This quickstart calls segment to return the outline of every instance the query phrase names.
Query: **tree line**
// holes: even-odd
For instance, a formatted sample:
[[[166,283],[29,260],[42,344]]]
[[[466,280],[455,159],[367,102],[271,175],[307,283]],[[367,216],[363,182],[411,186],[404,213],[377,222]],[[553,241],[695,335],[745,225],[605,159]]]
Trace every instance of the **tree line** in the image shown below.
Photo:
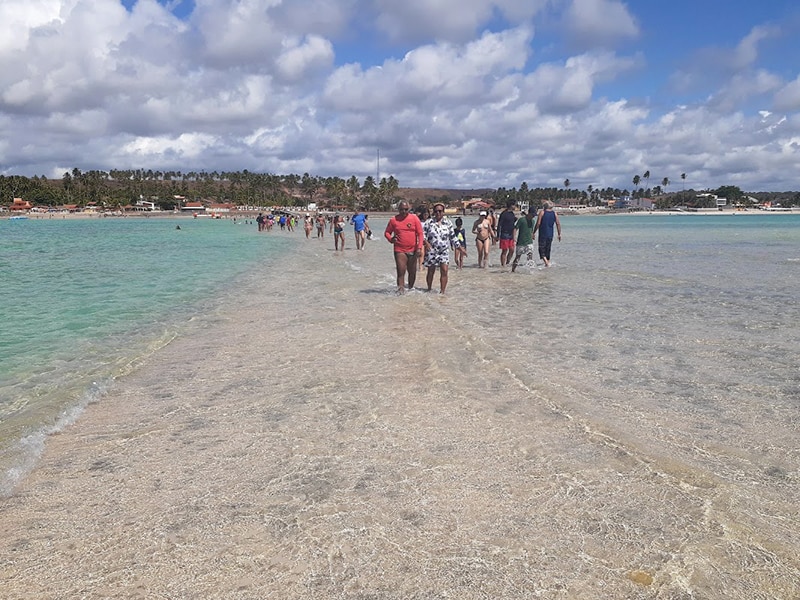
[[[698,190],[685,188],[686,173],[680,174],[683,185],[681,191],[667,192],[667,188],[671,183],[668,177],[663,178],[660,185],[649,187],[650,171],[646,171],[642,176],[636,175],[632,178],[633,189],[611,187],[599,188],[589,184],[585,190],[572,189],[570,179],[565,179],[563,187],[547,187],[529,188],[525,181],[517,188],[508,189],[501,187],[493,192],[492,197],[498,205],[503,205],[508,200],[513,200],[517,203],[540,207],[544,200],[565,201],[579,205],[590,206],[606,206],[610,202],[623,198],[648,198],[653,200],[656,209],[664,210],[677,206],[683,206],[695,208],[712,208],[716,206],[716,201],[711,195],[727,199],[729,204],[747,206],[770,201],[785,207],[800,206],[800,192],[793,191],[777,192],[744,192],[737,186],[726,185],[713,189]],[[639,185],[644,181],[645,186]]]
[[[218,172],[133,170],[85,171],[75,168],[64,173],[60,180],[39,176],[0,175],[0,205],[8,206],[15,197],[21,197],[34,205],[54,207],[73,204],[80,207],[93,204],[112,210],[135,204],[139,200],[153,201],[163,210],[178,208],[181,201],[229,202],[239,206],[305,206],[310,203],[354,209],[361,206],[370,211],[389,210],[403,196],[397,179],[390,175],[379,180],[369,175],[362,182],[354,175],[348,178],[314,176],[307,173],[282,175],[244,171]],[[538,207],[547,199],[589,206],[600,206],[623,197],[652,198],[657,209],[684,206],[700,208],[715,206],[715,200],[705,194],[711,193],[728,199],[729,204],[749,204],[753,198],[760,202],[770,201],[783,206],[800,206],[800,192],[744,192],[736,186],[722,186],[714,190],[685,189],[686,173],[680,174],[683,185],[681,191],[670,193],[666,191],[671,182],[666,176],[659,185],[649,187],[650,171],[632,177],[632,190],[609,187],[601,188],[588,185],[585,190],[573,189],[570,179],[565,179],[563,187],[542,187],[530,188],[526,182],[512,188],[500,187],[486,194],[502,207],[509,199],[521,204]],[[456,190],[442,196],[426,199],[443,201],[448,204],[462,199]]]
[[[379,210],[390,207],[399,189],[399,182],[393,176],[385,177],[378,182],[370,175],[361,182],[355,175],[349,178],[313,176],[307,173],[283,175],[254,173],[247,170],[231,172],[194,172],[138,170],[85,171],[75,168],[63,174],[61,181],[44,177],[0,176],[0,204],[7,205],[16,197],[22,197],[33,205],[54,207],[73,204],[80,207],[92,204],[113,210],[132,205],[141,200],[152,201],[163,210],[175,209],[182,201],[207,201],[217,203],[230,203],[240,206],[304,206],[323,197],[330,204],[352,208],[363,206],[370,210]]]

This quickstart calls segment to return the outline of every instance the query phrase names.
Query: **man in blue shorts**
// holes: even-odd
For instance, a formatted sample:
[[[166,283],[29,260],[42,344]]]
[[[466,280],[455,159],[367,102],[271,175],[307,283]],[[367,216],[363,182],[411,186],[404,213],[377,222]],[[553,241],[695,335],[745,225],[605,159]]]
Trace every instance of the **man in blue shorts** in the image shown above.
[[[355,213],[351,219],[351,223],[354,225],[354,229],[356,245],[357,250],[361,250],[364,249],[367,232],[369,231],[368,220],[368,216],[362,212],[363,207]]]

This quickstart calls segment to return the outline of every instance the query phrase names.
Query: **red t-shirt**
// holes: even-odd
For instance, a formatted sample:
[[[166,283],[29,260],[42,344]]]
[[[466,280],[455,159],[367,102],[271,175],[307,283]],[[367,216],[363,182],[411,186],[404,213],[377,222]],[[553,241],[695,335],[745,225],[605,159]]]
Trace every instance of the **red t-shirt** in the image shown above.
[[[407,213],[403,219],[398,219],[397,215],[390,219],[385,231],[385,236],[387,240],[392,241],[394,235],[394,251],[397,253],[412,253],[422,248],[424,239],[422,225],[419,219],[415,214]]]

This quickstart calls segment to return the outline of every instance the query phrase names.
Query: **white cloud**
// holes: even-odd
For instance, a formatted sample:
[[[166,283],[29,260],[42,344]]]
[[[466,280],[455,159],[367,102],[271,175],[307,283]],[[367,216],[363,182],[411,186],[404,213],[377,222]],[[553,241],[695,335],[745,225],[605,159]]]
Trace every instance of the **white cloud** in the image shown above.
[[[156,0],[138,0],[129,13],[118,0],[4,0],[0,5],[0,160],[2,173],[47,174],[71,164],[82,169],[123,167],[248,170],[363,176],[374,173],[375,149],[381,148],[383,173],[396,175],[403,185],[517,186],[521,181],[561,186],[568,177],[579,190],[589,184],[629,186],[633,173],[652,170],[654,182],[691,172],[692,185],[727,183],[726,177],[790,190],[800,133],[800,75],[789,60],[781,70],[763,59],[778,31],[770,26],[751,24],[732,46],[714,39],[713,46],[680,75],[704,95],[671,98],[663,72],[653,74],[636,4],[610,0],[405,0],[196,0],[192,16],[182,21]],[[559,23],[587,47],[570,53],[554,24]],[[620,41],[639,44],[631,55],[611,50]],[[630,85],[634,77],[648,79],[648,89]]]
[[[774,105],[777,110],[800,111],[800,75],[796,79],[790,82],[777,91],[773,100]]]
[[[749,34],[742,39],[735,49],[730,58],[731,65],[733,69],[738,70],[752,66],[758,58],[758,46],[760,42],[777,36],[781,32],[777,27],[757,26],[752,29]]]
[[[183,134],[173,138],[165,136],[153,137],[138,137],[121,146],[120,150],[122,155],[140,156],[148,161],[152,161],[168,153],[172,153],[184,159],[194,159],[200,156],[206,150],[213,147],[217,140],[212,136],[204,134]]]
[[[575,40],[585,45],[614,45],[622,40],[634,39],[640,35],[639,26],[628,10],[625,4],[616,0],[573,0],[565,16],[565,26]]]
[[[306,38],[302,43],[298,40],[292,39],[284,41],[284,49],[282,53],[276,60],[278,70],[285,80],[294,81],[300,81],[307,77],[310,71],[319,71],[332,65],[334,56],[332,44],[326,39],[313,35]]]
[[[389,60],[379,67],[374,67],[364,71],[357,65],[346,65],[336,70],[328,80],[324,95],[327,102],[338,110],[362,111],[407,104],[422,106],[482,96],[498,78],[519,70],[525,65],[531,33],[526,27],[499,33],[486,33],[474,41],[462,46],[443,43],[418,47],[399,60]]]
[[[486,0],[405,0],[401,2],[394,0],[375,0],[379,11],[376,21],[377,28],[392,40],[408,40],[415,41],[435,39],[441,41],[465,41],[471,37],[481,25],[491,17],[493,2]]]
[[[597,83],[612,80],[620,74],[637,65],[636,61],[628,58],[620,58],[611,53],[601,52],[592,54],[585,54],[569,58],[565,64],[550,63],[541,65],[529,78],[529,97],[535,97],[542,109],[549,112],[564,113],[588,107],[593,100],[593,90]]]

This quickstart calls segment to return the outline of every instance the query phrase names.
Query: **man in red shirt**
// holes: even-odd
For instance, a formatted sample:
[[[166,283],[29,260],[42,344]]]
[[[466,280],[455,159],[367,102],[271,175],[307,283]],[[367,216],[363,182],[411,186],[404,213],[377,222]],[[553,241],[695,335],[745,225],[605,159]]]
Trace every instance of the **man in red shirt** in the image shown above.
[[[402,294],[405,290],[405,276],[408,272],[408,289],[412,289],[415,283],[417,267],[417,254],[423,246],[424,238],[421,222],[415,214],[409,212],[409,204],[405,201],[401,201],[398,206],[398,214],[390,219],[385,231],[385,237],[394,247],[394,255],[397,273],[397,293]]]

